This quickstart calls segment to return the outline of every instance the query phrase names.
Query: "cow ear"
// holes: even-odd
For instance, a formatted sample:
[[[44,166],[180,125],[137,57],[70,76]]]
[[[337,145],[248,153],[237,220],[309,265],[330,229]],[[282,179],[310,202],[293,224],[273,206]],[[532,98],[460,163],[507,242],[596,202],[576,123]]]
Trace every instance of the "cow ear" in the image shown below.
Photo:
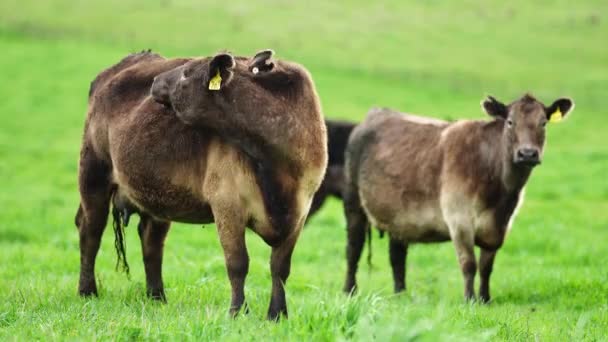
[[[219,90],[224,87],[227,86],[232,79],[233,75],[233,70],[236,64],[235,60],[233,56],[227,53],[220,53],[213,57],[209,63],[209,76],[207,82],[206,82],[209,90]]]
[[[257,74],[260,72],[268,72],[274,68],[274,64],[273,59],[274,51],[269,49],[263,50],[257,53],[251,60],[249,68],[252,73]]]
[[[180,66],[173,69],[160,74],[155,77],[150,91],[152,97],[155,101],[168,107],[171,107],[171,103],[170,96],[171,92],[175,89],[175,86],[181,77],[183,77],[183,73],[184,67]]]
[[[571,99],[567,98],[558,98],[550,107],[545,107],[545,111],[547,118],[550,122],[559,122],[564,118],[572,111],[574,107],[574,103]]]
[[[501,118],[506,119],[508,115],[508,108],[502,103],[497,100],[492,96],[487,96],[487,98],[480,103],[485,112],[492,117]]]

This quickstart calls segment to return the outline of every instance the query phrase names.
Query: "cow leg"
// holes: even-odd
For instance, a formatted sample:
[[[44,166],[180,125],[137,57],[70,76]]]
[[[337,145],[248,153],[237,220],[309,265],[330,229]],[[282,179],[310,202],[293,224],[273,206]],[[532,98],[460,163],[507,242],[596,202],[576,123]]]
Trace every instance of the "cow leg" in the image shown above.
[[[450,230],[464,280],[464,294],[465,300],[475,300],[474,284],[474,280],[477,268],[474,251],[474,239],[472,230],[456,228]]]
[[[86,144],[82,146],[79,170],[79,189],[81,197],[81,202],[76,217],[76,222],[79,232],[80,258],[80,274],[78,291],[81,296],[98,295],[95,278],[95,261],[100,245],[102,235],[108,219],[111,194],[110,174],[111,168],[104,162],[96,157],[91,147]]]
[[[270,265],[272,280],[272,289],[271,298],[268,311],[267,318],[274,321],[279,320],[282,314],[286,319],[288,315],[285,291],[285,285],[290,272],[292,254],[301,230],[303,223],[299,223],[295,230],[282,242],[278,245],[272,247]]]
[[[329,166],[326,171],[326,173],[322,183],[313,198],[308,217],[309,218],[321,208],[329,195],[342,199],[342,192],[344,185],[343,166]]]
[[[327,189],[325,188],[325,184],[323,183],[314,195],[309,211],[307,217],[307,221],[313,215],[321,208],[325,201],[328,195]]]
[[[142,215],[138,228],[141,244],[146,277],[146,282],[147,294],[150,298],[164,302],[166,301],[162,277],[162,263],[164,246],[164,242],[170,226],[170,222],[165,222],[155,221],[148,216]]]
[[[480,300],[485,303],[489,302],[491,298],[490,293],[490,285],[489,287],[490,278],[496,253],[496,250],[488,250],[482,248],[480,254],[479,261],[480,283],[480,291],[479,289]]]
[[[407,251],[408,245],[398,240],[391,237],[389,243],[389,249],[390,261],[392,269],[394,284],[394,289],[395,293],[401,292],[406,289],[405,276],[406,267],[405,264],[407,255]]]
[[[245,238],[245,223],[240,220],[240,215],[229,209],[221,212],[214,211],[218,233],[221,245],[223,249],[227,272],[231,285],[231,302],[229,310],[229,314],[234,318],[245,304],[245,310],[246,310],[244,286],[249,267],[249,260]]]
[[[347,246],[346,250],[347,262],[347,272],[343,291],[349,294],[356,292],[356,275],[358,264],[364,245],[366,236],[366,232],[369,228],[369,224],[366,215],[361,207],[359,198],[355,191],[345,191],[344,207],[347,224]]]

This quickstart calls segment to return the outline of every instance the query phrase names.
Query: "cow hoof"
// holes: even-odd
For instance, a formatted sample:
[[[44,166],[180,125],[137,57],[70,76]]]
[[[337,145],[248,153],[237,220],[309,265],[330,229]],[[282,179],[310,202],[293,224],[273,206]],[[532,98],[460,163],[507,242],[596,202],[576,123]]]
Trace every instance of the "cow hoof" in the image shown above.
[[[286,309],[276,310],[272,310],[271,308],[268,313],[267,318],[269,321],[278,322],[279,322],[281,318],[287,319],[288,318],[288,314]]]
[[[96,287],[94,283],[93,285],[80,286],[78,292],[78,294],[82,297],[98,297],[98,292]]]
[[[466,303],[475,303],[477,300],[475,296],[476,295],[465,295],[465,297],[464,298]]]
[[[345,284],[343,291],[344,293],[350,296],[353,296],[357,291],[357,285],[355,284]]]
[[[97,290],[79,290],[79,295],[84,298],[98,297],[98,295]]]
[[[159,302],[165,304],[163,303],[167,303],[166,294],[165,296],[164,290],[160,289],[161,290],[148,290],[147,292],[147,296],[151,299]]]
[[[242,306],[236,307],[231,307],[229,310],[229,314],[232,318],[236,318],[241,313],[246,315],[249,314],[249,308],[247,304],[245,302]]]

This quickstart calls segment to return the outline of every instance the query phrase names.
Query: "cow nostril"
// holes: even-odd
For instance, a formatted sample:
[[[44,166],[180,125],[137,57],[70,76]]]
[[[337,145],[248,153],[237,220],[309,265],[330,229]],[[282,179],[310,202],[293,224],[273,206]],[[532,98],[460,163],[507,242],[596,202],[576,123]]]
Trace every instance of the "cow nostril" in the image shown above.
[[[528,148],[522,148],[524,149],[519,149],[517,153],[519,158],[526,159],[537,159],[539,155],[538,151],[536,149]]]

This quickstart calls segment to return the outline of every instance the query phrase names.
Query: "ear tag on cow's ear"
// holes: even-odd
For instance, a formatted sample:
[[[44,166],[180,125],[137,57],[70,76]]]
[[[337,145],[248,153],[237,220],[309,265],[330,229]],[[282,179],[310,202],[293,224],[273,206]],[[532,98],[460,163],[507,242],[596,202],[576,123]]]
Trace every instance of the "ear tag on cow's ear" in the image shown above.
[[[216,75],[210,80],[209,85],[209,90],[219,90],[221,85],[221,81],[222,79],[219,70],[218,70]]]
[[[561,121],[563,117],[562,113],[559,108],[555,111],[555,112],[551,114],[549,121],[552,123],[556,123]]]

